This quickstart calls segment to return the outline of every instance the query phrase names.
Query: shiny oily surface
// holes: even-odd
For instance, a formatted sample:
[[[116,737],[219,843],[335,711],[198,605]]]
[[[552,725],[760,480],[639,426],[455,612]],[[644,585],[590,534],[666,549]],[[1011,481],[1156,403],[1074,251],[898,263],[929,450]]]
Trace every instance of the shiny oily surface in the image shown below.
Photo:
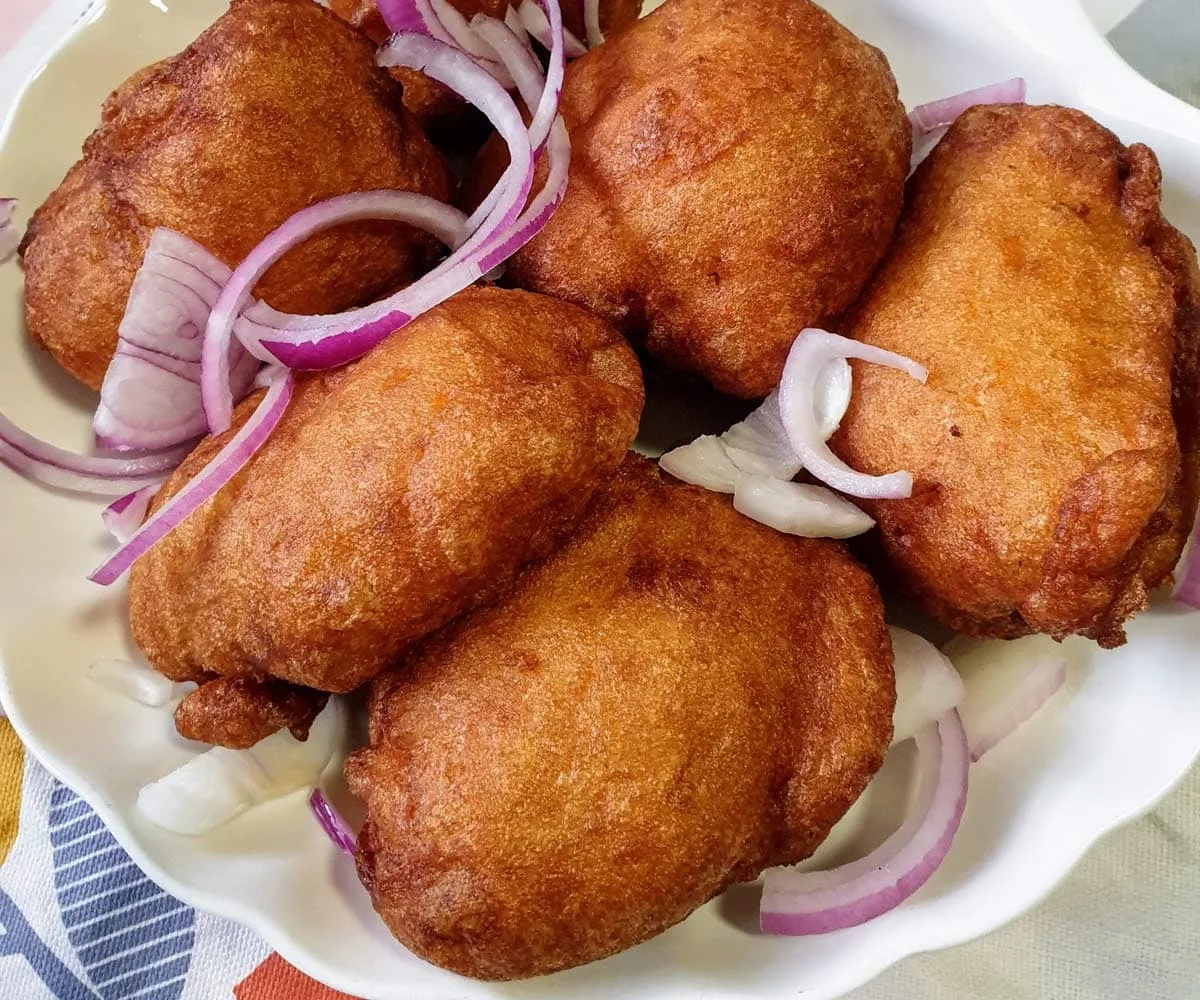
[[[23,738],[48,767],[92,802],[136,860],[160,883],[191,904],[241,920],[304,971],[347,993],[370,1000],[624,997],[676,1000],[790,997],[831,1000],[908,954],[954,945],[998,927],[1042,899],[1099,835],[1149,808],[1185,771],[1200,748],[1200,676],[1190,652],[1200,643],[1200,616],[1161,606],[1133,621],[1127,646],[1107,654],[1072,640],[1067,691],[975,768],[963,826],[945,866],[900,909],[863,927],[805,939],[766,938],[755,932],[758,893],[754,887],[735,889],[655,940],[600,963],[541,980],[496,987],[469,982],[421,962],[398,947],[374,914],[348,859],[327,842],[300,793],[250,814],[202,841],[175,837],[146,825],[133,809],[137,788],[184,761],[191,751],[171,735],[171,717],[100,690],[85,680],[89,662],[130,655],[123,588],[103,592],[84,579],[110,546],[98,518],[103,503],[59,495],[7,477],[0,489],[0,515],[9,529],[0,540],[0,697]],[[830,1],[829,10],[888,54],[907,106],[1019,73],[1029,78],[1031,101],[1076,103],[1129,141],[1148,141],[1164,164],[1167,217],[1195,238],[1200,235],[1200,113],[1164,96],[1119,62],[1073,0],[994,0],[990,4],[952,5],[936,0]],[[0,191],[21,198],[20,223],[57,183],[96,121],[101,98],[133,70],[184,46],[224,9],[223,0],[114,0],[85,19],[25,93],[8,124],[0,151]],[[0,394],[6,413],[33,432],[65,446],[84,447],[94,399],[27,346],[21,327],[19,268],[0,266]],[[898,820],[910,756],[901,750],[815,859],[819,865],[858,856],[878,844]],[[652,449],[733,422],[704,400],[651,387],[659,395],[643,428],[643,446]],[[348,805],[334,766],[326,781],[340,807]]]

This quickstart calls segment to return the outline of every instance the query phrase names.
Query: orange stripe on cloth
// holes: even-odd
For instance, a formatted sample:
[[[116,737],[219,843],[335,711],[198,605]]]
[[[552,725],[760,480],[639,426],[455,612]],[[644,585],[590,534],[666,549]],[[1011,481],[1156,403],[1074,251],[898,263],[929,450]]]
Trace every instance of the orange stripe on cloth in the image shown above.
[[[354,998],[325,986],[308,977],[285,961],[276,953],[272,953],[244,980],[233,988],[236,1000],[356,1000]]]

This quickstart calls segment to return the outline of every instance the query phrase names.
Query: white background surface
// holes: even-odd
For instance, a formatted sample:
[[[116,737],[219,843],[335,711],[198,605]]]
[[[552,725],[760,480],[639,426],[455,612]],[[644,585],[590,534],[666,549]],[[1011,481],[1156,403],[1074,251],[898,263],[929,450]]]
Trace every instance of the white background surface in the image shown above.
[[[1185,784],[1148,817],[1107,838],[1092,851],[1053,896],[1032,913],[984,939],[946,952],[911,958],[851,995],[854,1000],[1044,1000],[1200,1000],[1200,771],[1194,771]],[[1113,35],[1132,62],[1158,82],[1195,101],[1200,94],[1200,53],[1183,41],[1200,26],[1200,0],[1147,0],[1145,7]],[[86,0],[56,0],[25,34],[21,44],[0,61],[0,115],[5,110],[18,83],[36,64],[37,58],[86,6]],[[1110,0],[1092,0],[1098,12],[1122,5]],[[10,0],[0,0],[0,21],[4,21]]]

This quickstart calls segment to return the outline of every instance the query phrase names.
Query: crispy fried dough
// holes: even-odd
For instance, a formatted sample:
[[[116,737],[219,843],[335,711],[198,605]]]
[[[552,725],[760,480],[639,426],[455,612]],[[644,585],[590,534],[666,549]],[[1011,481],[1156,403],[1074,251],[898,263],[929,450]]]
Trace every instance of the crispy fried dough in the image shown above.
[[[180,701],[174,713],[175,728],[184,738],[234,749],[247,749],[280,729],[287,728],[296,739],[305,740],[313,722],[327,702],[328,694],[273,679],[258,680],[247,677],[220,677],[203,683]]]
[[[437,140],[449,146],[462,145],[455,141],[455,133],[463,129],[467,106],[444,87],[415,70],[399,67],[389,71],[404,86],[404,104]],[[381,45],[391,34],[374,0],[330,0],[329,8]],[[599,13],[601,30],[607,36],[634,23],[641,8],[641,0],[600,0]],[[469,20],[479,13],[502,19],[510,6],[517,6],[521,0],[451,0],[452,5]],[[568,0],[562,7],[563,25],[580,40],[585,40],[582,3]]]
[[[777,384],[788,348],[802,327],[832,323],[853,302],[887,247],[899,214],[911,147],[910,127],[885,58],[808,0],[671,0],[624,33],[568,66],[560,109],[572,142],[571,180],[563,203],[544,230],[509,262],[508,274],[517,285],[577,302],[608,319],[664,362],[702,376],[723,392],[745,397],[764,396]],[[469,191],[486,190],[507,158],[493,139],[485,148]]]
[[[420,318],[351,366],[300,380],[286,414],[267,443],[227,486],[136,563],[131,573],[130,612],[134,637],[152,665],[176,680],[208,674],[278,678],[326,691],[349,692],[389,664],[406,646],[467,609],[505,593],[520,565],[547,554],[579,521],[591,495],[615,469],[635,435],[642,402],[640,371],[629,346],[607,325],[573,305],[521,292],[472,287]],[[223,435],[202,442],[165,484],[152,510],[178,491],[228,439]],[[238,425],[254,404],[251,399],[238,408]]]
[[[891,648],[876,587],[840,544],[781,535],[736,514],[727,498],[670,480],[645,459],[632,455],[594,501],[576,535],[547,561],[526,571],[510,597],[451,625],[374,683],[370,747],[351,756],[346,775],[368,809],[357,856],[360,875],[384,921],[403,944],[424,958],[462,974],[491,980],[528,977],[596,960],[658,934],[735,881],[754,878],[765,866],[798,861],[812,852],[878,769],[890,741],[894,695]]]
[[[354,191],[387,188],[416,191],[446,200],[451,190],[446,164],[401,104],[401,89],[374,65],[374,46],[311,0],[234,0],[229,11],[181,54],[138,72],[104,104],[101,127],[85,142],[83,156],[33,218],[23,245],[27,328],[31,336],[82,382],[98,389],[117,342],[117,329],[133,279],[156,225],[175,229],[196,240],[232,267],[294,211],[332,196]],[[430,238],[400,224],[367,222],[339,228],[316,237],[284,257],[262,280],[257,291],[277,308],[304,313],[336,311],[372,299],[412,278],[436,247]]]
[[[907,355],[929,368],[926,386],[887,369],[855,363],[853,400],[832,446],[850,464],[873,473],[909,468],[916,478],[912,499],[864,504],[880,525],[883,546],[899,578],[932,615],[970,635],[1007,637],[1040,631],[1059,638],[1078,632],[1111,647],[1124,641],[1122,622],[1146,605],[1147,593],[1169,577],[1195,516],[1198,476],[1197,352],[1200,347],[1200,278],[1192,245],[1162,219],[1159,169],[1153,153],[1143,145],[1128,147],[1078,110],[1023,106],[977,107],[963,116],[913,178],[897,241],[845,331],[863,341]]]

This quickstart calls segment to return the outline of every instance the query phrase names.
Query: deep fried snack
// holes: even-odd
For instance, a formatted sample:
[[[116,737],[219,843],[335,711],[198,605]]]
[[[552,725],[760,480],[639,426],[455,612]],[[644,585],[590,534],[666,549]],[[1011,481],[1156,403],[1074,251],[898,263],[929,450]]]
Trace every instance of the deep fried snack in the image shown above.
[[[467,124],[468,106],[445,88],[418,71],[397,66],[389,72],[404,86],[404,104],[436,140],[448,146],[461,146],[456,140],[462,132],[475,133]],[[391,33],[378,9],[376,0],[329,0],[330,9],[381,45]],[[641,8],[641,0],[600,0],[599,13],[601,29],[607,36],[634,23]],[[518,5],[521,0],[450,0],[453,6],[468,19],[479,13],[502,19],[508,7]],[[582,3],[569,0],[561,6],[564,27],[581,40],[585,38]]]
[[[101,127],[86,140],[82,157],[34,216],[23,244],[27,328],[31,336],[82,382],[98,389],[117,342],[117,330],[136,271],[156,225],[175,229],[198,241],[232,267],[294,211],[329,197],[353,191],[388,188],[416,191],[446,200],[452,190],[446,164],[402,106],[400,88],[374,64],[374,46],[311,0],[234,0],[228,12],[181,54],[137,72],[104,103]],[[337,311],[381,295],[415,276],[437,247],[430,238],[397,223],[365,222],[330,230],[289,253],[267,273],[256,291],[276,308],[305,313]]]
[[[632,455],[596,498],[576,535],[548,560],[528,570],[507,600],[455,622],[419,648],[408,662],[378,678],[373,688],[370,747],[350,757],[346,776],[368,809],[356,856],[360,875],[384,921],[405,947],[441,966],[479,979],[511,979],[547,973],[604,957],[658,934],[735,881],[752,879],[766,866],[799,861],[815,849],[879,767],[890,741],[894,693],[891,649],[875,584],[839,544],[782,535],[737,515],[726,498],[668,479],[646,460]]]
[[[829,324],[851,305],[886,249],[899,214],[911,150],[911,130],[885,58],[808,0],[671,0],[637,25],[568,66],[560,110],[572,136],[571,180],[563,203],[543,231],[509,262],[508,274],[517,285],[577,302],[609,320],[663,361],[706,378],[717,389],[742,397],[764,397],[778,382],[788,348],[802,327]],[[491,179],[506,158],[490,141],[478,169]],[[487,186],[477,177],[471,190]]]
[[[341,692],[354,689],[393,661],[409,644],[468,609],[506,592],[519,566],[549,553],[576,525],[592,494],[617,466],[635,434],[642,403],[640,371],[629,346],[606,324],[573,305],[521,292],[472,287],[420,318],[349,367],[303,378],[273,436],[230,483],[134,565],[129,585],[133,636],[151,664],[174,680],[205,674],[278,678],[319,690]],[[228,439],[228,433],[204,440],[168,480],[151,510],[176,493]],[[237,427],[255,402],[239,406]]]
[[[1037,631],[1059,638],[1078,632],[1111,647],[1124,642],[1123,621],[1146,605],[1147,593],[1169,578],[1194,520],[1200,469],[1197,352],[1200,347],[1200,277],[1193,248],[1160,214],[1160,170],[1151,149],[1128,146],[1078,110],[1023,106],[977,107],[963,116],[913,178],[897,241],[845,331],[862,341],[907,355],[929,368],[926,386],[884,368],[855,365],[853,400],[832,446],[846,461],[873,474],[908,468],[916,477],[912,499],[864,504],[879,523],[883,548],[900,580],[931,614],[956,629],[975,636],[1013,637]]]
[[[305,740],[313,722],[325,705],[329,694],[268,678],[260,680],[248,677],[223,677],[205,682],[181,700],[174,713],[175,726],[180,735],[188,739],[235,749],[247,749],[274,732],[286,728],[297,740]]]

